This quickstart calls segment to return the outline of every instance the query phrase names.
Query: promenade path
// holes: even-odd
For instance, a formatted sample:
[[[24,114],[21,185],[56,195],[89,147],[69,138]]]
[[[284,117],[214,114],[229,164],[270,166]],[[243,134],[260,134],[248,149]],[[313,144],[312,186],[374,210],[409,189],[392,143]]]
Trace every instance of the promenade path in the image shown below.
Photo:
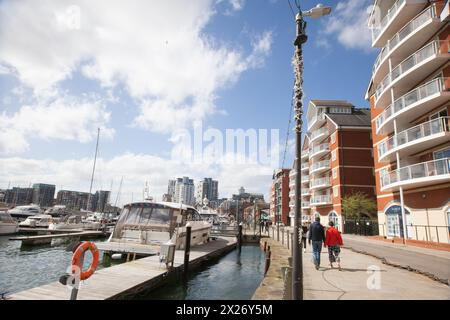
[[[322,261],[320,270],[315,270],[312,260],[311,246],[308,246],[307,251],[303,256],[304,290],[304,299],[309,300],[427,300],[450,300],[450,287],[427,276],[396,267],[384,264],[382,260],[369,255],[355,252],[349,249],[342,249],[341,255],[342,261],[342,271],[329,268],[327,249],[324,249],[321,256]],[[284,245],[271,238],[264,238],[262,242],[267,241],[273,252],[271,266],[267,275],[252,298],[256,300],[279,300],[283,299],[284,282],[279,268],[288,265],[288,258],[291,254],[284,240]]]

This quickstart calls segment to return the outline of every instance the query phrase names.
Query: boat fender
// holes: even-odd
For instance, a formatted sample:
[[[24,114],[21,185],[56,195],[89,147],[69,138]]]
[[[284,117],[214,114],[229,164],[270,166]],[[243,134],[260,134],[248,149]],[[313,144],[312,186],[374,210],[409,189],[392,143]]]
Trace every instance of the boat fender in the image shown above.
[[[80,270],[80,280],[85,280],[91,277],[97,268],[99,260],[99,252],[97,248],[94,243],[90,242],[84,242],[78,246],[75,251],[72,258],[72,273],[74,274],[76,271],[75,267],[78,267]],[[92,262],[87,271],[82,271],[82,267],[83,267],[82,263],[85,252],[89,250],[91,251],[93,258]]]

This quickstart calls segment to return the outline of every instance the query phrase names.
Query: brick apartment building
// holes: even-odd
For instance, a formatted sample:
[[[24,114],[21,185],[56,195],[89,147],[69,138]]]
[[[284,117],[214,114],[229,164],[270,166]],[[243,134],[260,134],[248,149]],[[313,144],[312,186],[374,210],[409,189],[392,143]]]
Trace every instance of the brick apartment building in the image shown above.
[[[307,135],[304,141],[301,158],[302,192],[302,222],[313,221],[316,215],[320,215],[323,222],[334,221],[339,230],[343,230],[342,207],[342,197],[351,195],[358,192],[364,193],[369,197],[375,199],[375,186],[373,152],[372,145],[370,119],[370,109],[358,109],[346,101],[318,100],[311,100],[307,112]],[[291,218],[293,218],[295,197],[295,172],[293,169],[290,176],[290,200]]]
[[[289,177],[291,169],[279,169],[276,173],[275,171],[271,189],[270,208],[270,212],[272,223],[275,224],[279,223],[289,227],[290,224],[289,214],[290,210],[289,203],[290,185],[289,187],[290,181]]]
[[[450,51],[449,1],[401,0],[375,1],[375,6],[369,24],[372,30],[372,46],[381,50],[375,62],[366,98],[370,101],[371,109],[379,226],[380,235],[390,237],[404,237],[421,241],[450,242],[449,232],[450,218],[450,134],[449,130],[450,96]]]

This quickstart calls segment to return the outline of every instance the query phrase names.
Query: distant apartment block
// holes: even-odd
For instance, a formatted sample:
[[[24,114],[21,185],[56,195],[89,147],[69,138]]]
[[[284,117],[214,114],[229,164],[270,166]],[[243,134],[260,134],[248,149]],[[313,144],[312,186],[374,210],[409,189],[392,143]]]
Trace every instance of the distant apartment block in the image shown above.
[[[5,191],[5,195],[4,200],[6,204],[11,205],[28,205],[32,203],[33,201],[33,193],[34,189],[32,188],[26,188],[14,187],[11,189],[9,189]]]
[[[204,178],[203,180],[198,182],[196,188],[196,203],[198,204],[202,204],[203,200],[206,199],[209,201],[217,201],[218,199],[218,181],[214,180],[211,178]]]
[[[449,242],[450,210],[450,65],[450,48],[449,1],[393,0],[374,1],[379,10],[374,10],[370,24],[372,30],[372,47],[381,49],[374,64],[366,98],[370,101],[375,165],[379,228],[380,235],[388,237],[403,237],[420,241]],[[402,228],[406,223],[406,234]]]
[[[38,205],[43,208],[45,207],[49,207],[53,206],[55,193],[55,185],[43,184],[33,184],[33,203]]]
[[[320,100],[312,100],[309,104],[307,112],[307,134],[303,144],[301,158],[301,210],[302,222],[312,222],[316,216],[320,216],[324,224],[332,220],[339,229],[343,231],[342,206],[342,198],[357,193],[363,193],[369,197],[375,199],[375,186],[373,152],[372,145],[370,119],[370,109],[358,109],[346,101]],[[290,217],[294,218],[295,198],[295,180],[296,174],[295,170],[291,170],[289,177]]]
[[[81,210],[81,209],[86,210],[89,196],[89,193],[83,192],[64,190],[60,190],[57,194],[56,200],[56,204],[60,205],[64,205],[68,208],[72,209]]]
[[[290,181],[289,177],[291,169],[279,169],[274,175],[271,189],[270,210],[271,219],[274,224],[281,224],[287,226],[291,225],[290,224],[289,214],[290,210],[289,206],[290,198],[290,189],[289,185]]]
[[[91,201],[92,205],[90,209],[91,211],[100,212],[105,212],[105,208],[106,209],[110,199],[110,191],[106,191],[100,190],[102,191],[96,191],[96,192],[92,197]]]
[[[194,181],[188,177],[182,177],[184,178],[179,178],[175,180],[171,180],[169,182],[169,195],[172,191],[173,183],[175,181],[175,185],[174,187],[172,201],[178,203],[189,205],[195,205],[195,192]]]

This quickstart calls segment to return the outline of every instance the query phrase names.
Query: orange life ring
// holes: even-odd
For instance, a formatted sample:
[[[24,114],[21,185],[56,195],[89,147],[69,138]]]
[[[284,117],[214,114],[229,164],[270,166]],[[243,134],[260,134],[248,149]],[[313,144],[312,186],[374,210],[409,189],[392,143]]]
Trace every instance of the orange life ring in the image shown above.
[[[97,248],[94,243],[90,242],[83,242],[76,250],[73,255],[72,260],[72,273],[75,273],[74,267],[76,266],[80,268],[80,279],[85,280],[92,276],[98,266],[99,258],[99,252]],[[88,270],[84,271],[82,269],[82,261],[84,254],[88,250],[92,252],[93,260]]]

